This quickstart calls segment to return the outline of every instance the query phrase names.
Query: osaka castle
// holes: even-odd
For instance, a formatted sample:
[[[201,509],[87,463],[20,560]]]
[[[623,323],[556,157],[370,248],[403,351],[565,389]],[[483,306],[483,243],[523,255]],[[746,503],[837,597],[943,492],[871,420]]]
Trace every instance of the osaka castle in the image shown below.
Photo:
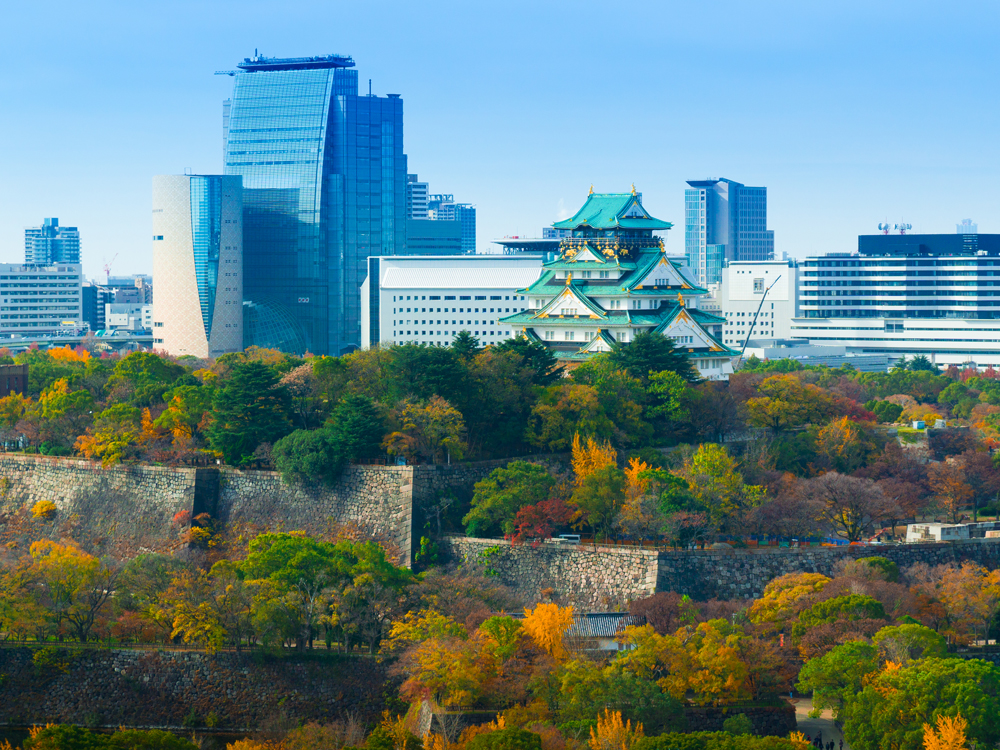
[[[696,286],[682,271],[682,265],[666,256],[663,240],[652,233],[670,229],[672,224],[652,217],[644,208],[634,186],[630,193],[594,193],[592,189],[584,205],[572,218],[555,223],[552,227],[572,232],[560,242],[558,259],[545,264],[537,281],[518,293],[527,296],[527,308],[499,321],[531,340],[541,342],[566,364],[582,361],[596,354],[610,351],[615,344],[627,345],[642,330],[661,333],[686,352],[700,376],[710,380],[728,380],[737,352],[719,342],[724,318],[699,310],[696,303],[708,290]]]

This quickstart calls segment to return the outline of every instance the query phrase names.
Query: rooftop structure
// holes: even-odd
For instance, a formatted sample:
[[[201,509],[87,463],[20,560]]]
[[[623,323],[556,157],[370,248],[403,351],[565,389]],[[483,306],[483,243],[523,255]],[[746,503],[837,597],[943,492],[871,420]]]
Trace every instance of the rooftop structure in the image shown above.
[[[673,339],[690,357],[703,377],[720,380],[732,372],[731,359],[738,353],[718,341],[724,319],[697,309],[697,298],[708,293],[685,276],[681,265],[666,256],[663,241],[652,232],[668,230],[672,225],[648,214],[634,188],[631,193],[597,194],[591,192],[582,208],[571,218],[554,224],[554,228],[570,230],[573,236],[561,238],[559,258],[545,264],[538,280],[524,290],[529,308],[500,320],[530,339],[542,342],[562,361],[580,361],[632,341],[638,333],[645,331],[660,333]]]
[[[256,55],[252,58],[245,58],[243,62],[236,64],[239,69],[247,72],[304,70],[340,68],[350,68],[355,66],[353,58],[349,56],[331,54],[332,55],[291,58],[270,58]]]

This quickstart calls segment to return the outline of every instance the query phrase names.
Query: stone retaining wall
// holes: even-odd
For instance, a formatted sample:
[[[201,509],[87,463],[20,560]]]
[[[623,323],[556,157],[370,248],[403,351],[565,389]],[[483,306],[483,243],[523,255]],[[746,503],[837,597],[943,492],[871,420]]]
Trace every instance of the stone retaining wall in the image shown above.
[[[634,548],[556,545],[548,542],[533,548],[530,544],[514,545],[502,540],[455,537],[447,537],[442,544],[455,561],[487,572],[512,588],[529,603],[542,599],[545,592],[555,601],[587,609],[609,610],[658,591],[674,591],[699,600],[759,597],[770,580],[790,572],[816,572],[831,575],[838,561],[880,555],[897,563],[901,569],[918,562],[934,565],[972,560],[991,569],[1000,568],[1000,540],[973,539],[956,542],[899,545],[802,548],[774,548],[754,550],[657,551]]]
[[[295,725],[308,721],[330,722],[355,712],[363,721],[375,722],[385,706],[383,696],[395,694],[396,684],[389,684],[385,669],[375,659],[345,656],[331,660],[289,657],[264,659],[246,654],[224,653],[214,655],[186,652],[112,650],[61,651],[55,656],[57,664],[40,672],[33,667],[33,649],[0,647],[0,724],[23,726],[49,723],[70,723],[113,728],[117,726],[179,728],[193,711],[201,727],[210,713],[219,718],[217,729],[242,730]]]
[[[624,606],[631,600],[650,596],[657,590],[657,552],[609,547],[581,547],[546,543],[533,547],[529,544],[514,545],[502,540],[455,537],[445,537],[442,544],[455,561],[497,578],[512,588],[529,604],[547,598],[562,604],[570,604],[588,611],[612,610]]]
[[[204,512],[230,526],[245,526],[255,530],[300,530],[319,535],[334,525],[352,526],[368,537],[390,543],[400,563],[409,564],[414,552],[414,532],[422,527],[421,509],[434,503],[441,492],[456,494],[465,502],[471,497],[473,484],[512,459],[438,466],[349,466],[332,486],[305,483],[285,484],[276,472],[239,470],[228,468],[175,468],[144,466],[118,466],[106,468],[86,460],[0,454],[0,543],[22,547],[38,539],[73,539],[90,551],[126,560],[141,552],[168,551],[182,545],[186,525],[174,516],[185,510],[189,518]],[[50,520],[32,518],[31,509],[41,500],[51,500],[58,510]],[[561,457],[541,456],[527,459],[554,466]]]

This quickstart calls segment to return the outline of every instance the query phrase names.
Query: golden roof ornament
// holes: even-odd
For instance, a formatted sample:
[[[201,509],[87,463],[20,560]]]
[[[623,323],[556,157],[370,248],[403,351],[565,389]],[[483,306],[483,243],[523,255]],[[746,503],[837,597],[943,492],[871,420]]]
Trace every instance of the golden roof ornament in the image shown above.
[[[566,284],[567,288],[571,283],[572,279],[572,272],[568,272],[567,275],[566,280]]]
[[[633,196],[636,195],[636,189],[634,183],[634,181],[631,186],[631,193]]]
[[[685,301],[682,294],[679,291],[677,296],[678,300],[678,303],[681,308],[685,307]]]
[[[591,184],[589,192],[589,195],[593,195],[594,193],[594,191],[593,184]]]

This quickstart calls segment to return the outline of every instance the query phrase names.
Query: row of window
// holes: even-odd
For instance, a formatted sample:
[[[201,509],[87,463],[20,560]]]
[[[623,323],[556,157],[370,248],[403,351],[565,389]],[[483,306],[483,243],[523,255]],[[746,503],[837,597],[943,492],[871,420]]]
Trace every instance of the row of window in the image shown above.
[[[421,300],[442,300],[441,295],[412,295],[414,301]],[[511,295],[502,296],[500,295],[490,295],[488,300],[495,301],[499,301],[502,299],[506,301],[511,301]],[[477,301],[483,301],[487,300],[487,295],[476,295],[474,298]],[[473,296],[467,295],[460,295],[457,300],[472,300]],[[447,295],[443,297],[444,301],[456,300],[456,295]],[[411,295],[407,295],[404,300],[411,301]],[[404,301],[402,295],[398,295],[398,301]],[[517,302],[518,296],[513,294],[513,300]],[[393,302],[397,302],[397,296],[393,295]],[[522,295],[519,299],[523,301],[526,298]]]
[[[506,313],[522,311],[526,308],[516,308],[489,308],[490,313]],[[479,313],[481,308],[466,308],[451,308],[451,313],[460,312],[472,312]],[[420,312],[424,313],[429,312],[434,313],[436,309],[432,308],[412,308],[412,312]],[[401,306],[397,313],[397,308],[393,308],[393,314],[403,314],[404,310]],[[405,313],[411,313],[411,308],[406,308]],[[484,306],[481,312],[486,314],[487,310]],[[437,308],[436,312],[441,313],[443,308]],[[444,308],[443,312],[448,314],[448,308]]]

